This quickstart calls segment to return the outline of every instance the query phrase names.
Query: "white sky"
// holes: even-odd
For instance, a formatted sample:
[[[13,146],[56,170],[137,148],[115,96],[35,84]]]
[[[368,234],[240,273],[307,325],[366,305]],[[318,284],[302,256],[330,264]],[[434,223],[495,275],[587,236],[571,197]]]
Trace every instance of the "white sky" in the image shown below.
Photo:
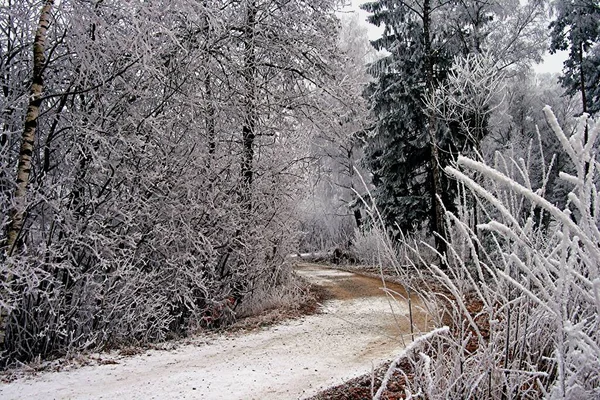
[[[567,58],[567,51],[563,51],[552,55],[548,53],[544,56],[544,61],[540,64],[534,65],[533,69],[538,73],[561,73],[564,60]],[[352,0],[350,6],[346,8],[350,12],[358,12],[360,19],[368,29],[369,35],[369,39],[373,40],[379,37],[383,33],[383,28],[379,28],[365,21],[369,13],[359,9],[359,5],[366,2],[365,0]]]

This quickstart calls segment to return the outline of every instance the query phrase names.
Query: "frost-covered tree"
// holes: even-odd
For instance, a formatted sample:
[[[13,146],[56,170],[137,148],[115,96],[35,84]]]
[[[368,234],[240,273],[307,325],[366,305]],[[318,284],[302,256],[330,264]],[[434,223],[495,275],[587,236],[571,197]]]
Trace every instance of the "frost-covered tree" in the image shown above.
[[[434,112],[445,121],[458,123],[467,136],[466,145],[478,153],[480,141],[490,133],[489,120],[495,109],[502,101],[502,89],[506,82],[521,71],[527,70],[533,62],[540,62],[546,45],[545,25],[547,20],[545,13],[546,9],[544,2],[531,2],[521,3],[507,0],[490,2],[473,0],[455,7],[450,15],[454,29],[463,47],[463,52],[454,58],[452,67],[448,79],[438,93],[431,97],[439,103],[434,105]],[[461,153],[466,154],[470,149],[464,148]]]
[[[543,34],[544,11],[543,4],[535,2],[523,4],[507,1],[432,2],[424,1],[380,1],[364,4],[365,9],[374,13],[370,22],[377,24],[385,24],[386,30],[382,39],[373,43],[375,47],[388,49],[390,55],[372,67],[376,81],[367,92],[376,121],[367,150],[367,159],[373,171],[377,198],[381,210],[391,226],[397,223],[402,230],[410,230],[428,220],[431,229],[444,237],[441,204],[434,199],[441,198],[445,208],[453,208],[453,185],[440,170],[459,152],[478,151],[480,141],[489,133],[488,125],[493,99],[505,70],[539,59],[545,38]],[[437,106],[429,107],[435,98],[440,99]],[[438,241],[438,249],[443,245],[443,241]]]
[[[7,256],[10,257],[16,248],[20,247],[18,237],[23,226],[25,215],[27,192],[32,166],[33,149],[36,138],[36,128],[41,106],[44,83],[44,70],[47,32],[54,0],[47,0],[42,6],[33,44],[33,68],[31,82],[31,88],[19,153],[17,167],[17,175],[16,186],[13,198],[14,204],[9,215],[9,223],[7,228],[6,243],[1,247],[5,247]],[[12,276],[8,275],[9,281]]]
[[[497,152],[508,158],[529,159],[530,179],[536,185],[541,186],[543,175],[549,179],[545,186],[545,197],[559,207],[565,207],[566,184],[557,178],[559,171],[570,171],[572,167],[569,163],[569,159],[546,122],[541,110],[544,105],[550,105],[555,115],[562,121],[563,129],[567,132],[573,131],[575,124],[574,116],[580,109],[576,96],[563,96],[563,90],[558,82],[557,75],[538,76],[532,71],[523,71],[506,80],[506,84],[500,95],[504,100],[491,119],[491,132],[484,142],[482,155],[488,163],[492,163]],[[544,171],[543,165],[551,170]]]
[[[270,303],[274,287],[293,293],[292,276],[283,258],[295,243],[295,207],[299,194],[300,162],[307,152],[308,133],[302,129],[320,107],[319,92],[336,90],[332,77],[340,62],[336,55],[338,22],[335,1],[253,1],[229,2],[180,0],[165,2],[64,0],[56,3],[49,19],[43,69],[44,90],[32,148],[29,185],[15,252],[1,252],[0,305],[4,319],[3,361],[23,360],[75,350],[122,343],[160,340],[168,336],[188,334],[197,328],[225,323],[246,310],[255,310]],[[23,203],[13,192],[19,181],[16,173],[34,63],[30,55],[40,11],[38,2],[3,2],[0,32],[3,124],[0,157],[2,237],[4,244],[14,223],[9,210]]]
[[[326,113],[312,122],[318,125],[320,133],[315,136],[311,145],[311,156],[314,160],[310,168],[307,179],[309,188],[307,195],[301,206],[303,215],[301,229],[304,235],[301,244],[302,250],[310,250],[346,246],[352,241],[355,228],[361,228],[364,219],[356,193],[364,191],[363,178],[368,180],[368,175],[361,167],[359,160],[362,153],[362,137],[367,121],[366,103],[361,94],[369,80],[366,70],[367,63],[375,57],[374,51],[368,40],[367,29],[359,22],[358,15],[342,16],[338,49],[343,65],[337,72],[335,77],[336,89],[321,93],[321,104]]]

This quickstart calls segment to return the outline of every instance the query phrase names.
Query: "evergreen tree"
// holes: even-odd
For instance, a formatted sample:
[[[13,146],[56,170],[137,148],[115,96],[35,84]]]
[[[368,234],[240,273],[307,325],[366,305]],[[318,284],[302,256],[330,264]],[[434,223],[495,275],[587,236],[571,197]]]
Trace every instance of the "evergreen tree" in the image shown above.
[[[366,91],[375,122],[367,137],[365,153],[365,162],[373,174],[376,202],[390,228],[398,227],[405,232],[420,228],[428,221],[430,230],[437,232],[443,237],[442,206],[434,200],[440,195],[444,207],[452,208],[453,189],[451,184],[441,172],[455,150],[457,130],[437,122],[435,117],[428,112],[422,100],[442,83],[451,65],[454,47],[447,40],[452,37],[442,24],[437,24],[435,16],[445,5],[425,0],[419,3],[410,3],[384,0],[365,4],[361,7],[373,14],[369,21],[376,25],[385,24],[385,30],[382,38],[372,42],[376,50],[387,50],[390,54],[371,65],[370,72],[375,78]],[[437,249],[444,252],[443,240],[437,240]]]
[[[470,60],[486,60],[493,70],[482,72],[480,77],[487,81],[503,70],[517,67],[539,58],[543,37],[544,5],[536,3],[520,5],[510,0],[455,2],[436,0],[380,0],[364,4],[362,8],[374,14],[368,19],[372,24],[385,26],[383,37],[371,43],[378,50],[387,50],[388,55],[371,66],[371,73],[375,78],[366,91],[375,122],[368,137],[365,155],[366,164],[372,171],[377,203],[389,226],[398,225],[401,230],[406,231],[421,227],[428,221],[429,228],[444,237],[443,226],[443,208],[453,209],[454,185],[442,173],[443,168],[460,152],[479,151],[479,143],[489,133],[487,104],[473,110],[473,97],[467,90],[481,90],[479,86],[456,88],[458,92],[450,91],[448,79],[451,72],[455,75],[461,73],[455,61],[466,57]],[[429,107],[431,99],[448,90],[464,100],[455,111],[461,118],[448,118]],[[437,250],[443,252],[443,242],[438,240]],[[442,205],[434,199],[442,198]]]
[[[569,50],[569,55],[564,64],[563,76],[560,80],[570,96],[579,92],[582,100],[582,111],[592,114],[597,113],[600,109],[600,5],[598,0],[560,0],[555,3],[556,19],[550,24],[552,40],[550,50],[553,53],[560,50]]]

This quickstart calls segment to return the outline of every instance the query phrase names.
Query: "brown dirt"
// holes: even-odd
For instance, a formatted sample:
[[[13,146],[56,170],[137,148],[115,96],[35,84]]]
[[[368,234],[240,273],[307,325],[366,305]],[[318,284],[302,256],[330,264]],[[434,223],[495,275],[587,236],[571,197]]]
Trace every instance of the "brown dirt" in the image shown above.
[[[370,374],[366,374],[348,381],[343,384],[329,388],[306,400],[370,400],[381,384],[383,376],[389,367],[390,363],[385,363],[377,368]],[[415,375],[409,362],[405,360],[400,362],[388,383],[386,390],[382,394],[382,399],[390,400],[405,399],[404,388],[406,384],[406,376],[410,380]],[[474,320],[485,341],[490,336],[489,316],[483,312],[483,302],[475,296],[468,296],[464,300],[469,314]],[[368,268],[362,271],[360,266],[339,266],[335,269],[348,271],[358,274],[364,273],[369,277],[364,277],[364,283],[368,285],[369,280],[378,280],[381,286],[381,278],[377,279],[372,276],[378,276],[376,269]],[[456,301],[454,296],[444,287],[435,282],[427,282],[427,286],[443,296],[439,297],[441,302],[446,303],[446,307],[450,307],[450,302]],[[477,336],[472,328],[468,328],[472,335],[465,348],[469,353],[476,352],[479,344]],[[452,327],[451,331],[453,335],[459,335],[458,330],[450,316],[446,314],[443,323]],[[405,296],[406,292],[402,286],[392,281],[385,286]],[[427,317],[423,312],[417,318]],[[384,279],[393,279],[393,277],[384,276]],[[425,319],[420,321],[426,326]]]
[[[312,285],[315,290],[321,290],[324,296],[334,299],[347,300],[365,297],[381,297],[384,290],[390,297],[390,300],[405,300],[409,298],[406,289],[400,284],[392,280],[390,276],[384,276],[383,282],[380,275],[368,271],[365,273],[359,268],[332,267],[328,265],[312,263],[301,263],[296,268],[297,270],[310,269],[321,269],[324,267],[347,271],[356,275],[349,279],[341,277],[334,278],[336,285]],[[413,323],[415,328],[415,332],[428,332],[431,328],[431,322],[421,301],[413,296],[411,303],[413,310]],[[397,323],[401,331],[405,333],[410,331],[409,321],[402,320],[398,320]]]
[[[372,399],[373,395],[378,389],[386,372],[389,367],[389,362],[377,368],[370,374],[366,374],[351,380],[343,384],[325,390],[315,396],[309,398],[306,400],[367,400]],[[383,393],[381,398],[387,400],[396,400],[405,398],[404,389],[406,383],[405,378],[401,371],[410,379],[413,375],[412,368],[408,362],[401,362],[396,369],[388,383],[387,389]]]

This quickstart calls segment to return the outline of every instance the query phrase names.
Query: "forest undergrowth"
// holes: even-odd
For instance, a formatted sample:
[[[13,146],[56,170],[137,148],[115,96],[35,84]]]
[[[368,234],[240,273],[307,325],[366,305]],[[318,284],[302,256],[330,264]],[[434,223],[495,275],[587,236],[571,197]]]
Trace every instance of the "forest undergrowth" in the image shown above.
[[[149,350],[166,351],[172,351],[180,347],[192,344],[198,346],[207,344],[217,337],[249,333],[276,325],[291,320],[318,313],[323,302],[332,296],[323,287],[311,284],[301,277],[297,277],[293,291],[279,291],[279,296],[272,296],[270,301],[254,305],[241,310],[235,321],[230,324],[201,328],[182,337],[172,337],[168,340],[151,343],[129,343],[115,344],[99,350],[95,349],[71,352],[63,356],[55,358],[51,357],[44,359],[37,357],[25,363],[15,363],[0,372],[0,382],[9,383],[15,380],[28,376],[36,375],[43,372],[51,372],[68,371],[86,366],[116,364],[120,364],[122,359],[144,353]]]

